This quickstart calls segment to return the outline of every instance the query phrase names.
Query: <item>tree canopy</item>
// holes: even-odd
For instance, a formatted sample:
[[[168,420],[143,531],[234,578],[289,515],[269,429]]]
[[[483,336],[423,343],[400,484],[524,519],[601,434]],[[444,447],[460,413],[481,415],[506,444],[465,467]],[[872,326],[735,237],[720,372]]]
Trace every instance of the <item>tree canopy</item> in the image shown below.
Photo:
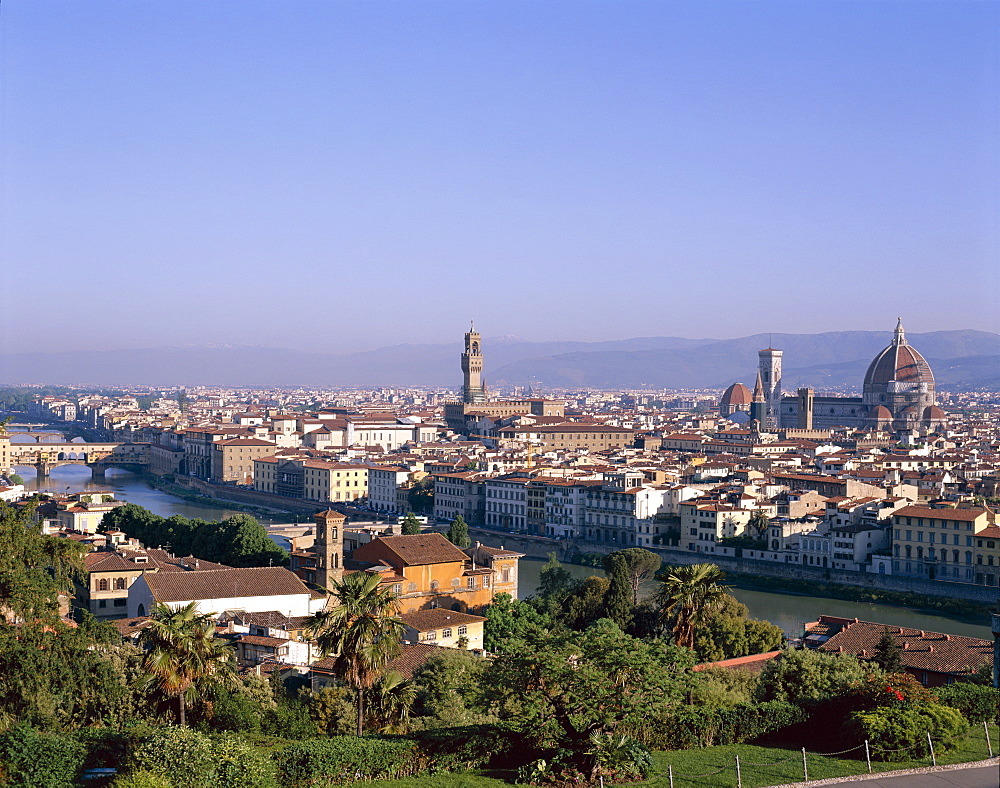
[[[471,541],[469,536],[468,525],[460,513],[453,521],[447,533],[447,539],[459,548],[464,549],[471,546]]]
[[[255,518],[246,514],[237,514],[221,521],[190,520],[177,515],[164,519],[137,505],[129,503],[108,512],[102,519],[101,531],[119,529],[148,547],[169,546],[173,553],[181,556],[190,555],[204,560],[236,567],[286,565],[289,559],[288,554],[268,537],[266,530]]]
[[[389,663],[400,654],[404,623],[399,619],[396,595],[389,589],[380,587],[381,576],[366,572],[355,572],[334,583],[332,589],[332,597],[326,609],[313,615],[306,626],[315,638],[323,654],[334,657],[334,671],[356,694],[357,721],[356,730],[358,736],[362,735],[367,720],[365,706],[366,694],[378,681]]]
[[[74,579],[82,576],[85,547],[69,539],[43,534],[40,525],[33,522],[34,504],[19,508],[0,502],[0,619],[0,623],[14,623],[33,620],[53,620],[58,618],[59,593],[72,593]]]
[[[643,640],[626,635],[612,622],[605,618],[583,632],[548,632],[536,627],[528,628],[513,647],[493,660],[483,679],[484,697],[490,709],[519,729],[546,744],[562,744],[574,750],[586,749],[591,734],[639,730],[680,702],[690,683],[691,654],[657,640]]]

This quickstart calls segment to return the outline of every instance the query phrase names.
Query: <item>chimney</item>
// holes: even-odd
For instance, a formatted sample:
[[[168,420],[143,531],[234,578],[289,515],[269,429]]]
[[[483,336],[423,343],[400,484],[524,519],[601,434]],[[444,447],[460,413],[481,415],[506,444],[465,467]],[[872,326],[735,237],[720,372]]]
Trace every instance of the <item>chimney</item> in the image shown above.
[[[902,644],[902,649],[905,650],[908,648],[909,644],[906,640]]]

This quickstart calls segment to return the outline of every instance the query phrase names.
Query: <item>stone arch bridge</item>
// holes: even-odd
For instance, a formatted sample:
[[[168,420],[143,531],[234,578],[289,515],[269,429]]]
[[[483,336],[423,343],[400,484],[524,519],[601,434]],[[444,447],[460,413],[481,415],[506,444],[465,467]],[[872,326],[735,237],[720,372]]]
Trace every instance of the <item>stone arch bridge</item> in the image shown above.
[[[144,471],[149,467],[149,443],[91,443],[79,442],[73,443],[11,444],[8,448],[9,463],[11,467],[18,465],[34,467],[39,477],[47,476],[52,469],[64,465],[87,465],[95,475],[101,475],[110,467],[117,467],[129,470]]]

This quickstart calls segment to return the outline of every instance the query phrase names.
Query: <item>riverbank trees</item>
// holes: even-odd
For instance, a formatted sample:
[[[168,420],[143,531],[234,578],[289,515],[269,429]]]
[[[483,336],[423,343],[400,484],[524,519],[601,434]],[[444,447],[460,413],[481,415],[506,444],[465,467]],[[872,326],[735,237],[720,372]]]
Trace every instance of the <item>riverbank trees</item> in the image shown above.
[[[271,540],[263,526],[248,514],[238,514],[221,521],[192,520],[178,515],[163,518],[135,504],[127,503],[108,512],[102,519],[100,528],[102,532],[116,529],[150,547],[165,546],[178,556],[191,555],[200,559],[235,567],[288,565],[288,553]]]

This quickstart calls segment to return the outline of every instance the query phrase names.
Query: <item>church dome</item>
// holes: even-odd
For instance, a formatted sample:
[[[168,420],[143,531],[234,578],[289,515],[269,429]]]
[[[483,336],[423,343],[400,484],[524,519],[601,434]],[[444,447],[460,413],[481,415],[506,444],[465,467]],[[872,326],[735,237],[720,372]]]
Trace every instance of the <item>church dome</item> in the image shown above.
[[[868,416],[869,420],[878,422],[887,421],[892,421],[892,413],[883,405],[878,405],[869,412]]]
[[[946,420],[946,416],[942,409],[936,406],[927,406],[923,412],[923,420],[926,422],[937,422]]]
[[[884,385],[893,381],[914,384],[934,385],[934,378],[928,363],[918,351],[907,343],[900,320],[896,329],[893,342],[874,358],[868,369],[864,381],[864,386]]]
[[[737,407],[749,406],[752,402],[752,392],[743,384],[737,381],[727,389],[720,400],[720,406],[739,406]]]

